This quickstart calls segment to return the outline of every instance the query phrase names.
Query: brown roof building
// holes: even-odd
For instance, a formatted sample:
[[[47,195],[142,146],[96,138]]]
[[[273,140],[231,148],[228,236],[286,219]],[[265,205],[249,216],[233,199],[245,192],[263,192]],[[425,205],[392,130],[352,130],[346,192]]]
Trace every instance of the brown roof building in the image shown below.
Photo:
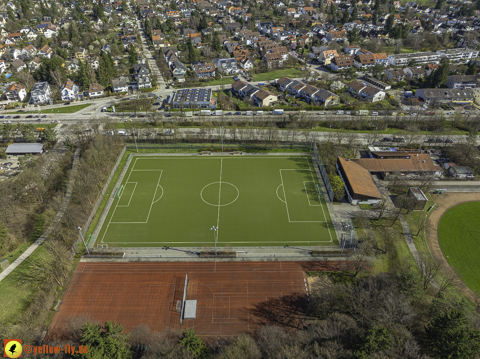
[[[381,194],[373,180],[369,171],[354,161],[346,159],[342,157],[338,157],[337,164],[337,168],[344,183],[347,192],[347,196],[350,202],[356,204],[359,202],[368,202],[372,203],[379,202],[382,198]]]
[[[372,173],[380,174],[385,179],[391,176],[404,176],[415,177],[424,175],[434,175],[436,169],[434,164],[429,155],[425,153],[417,153],[408,158],[385,159],[371,158],[354,159],[353,161]]]

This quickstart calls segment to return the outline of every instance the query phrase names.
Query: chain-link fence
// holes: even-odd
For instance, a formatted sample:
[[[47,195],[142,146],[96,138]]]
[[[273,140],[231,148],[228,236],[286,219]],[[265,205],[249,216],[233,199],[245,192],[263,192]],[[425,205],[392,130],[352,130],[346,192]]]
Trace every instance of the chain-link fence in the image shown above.
[[[333,201],[334,197],[334,193],[328,178],[326,170],[318,150],[317,144],[315,142],[314,147],[314,155],[316,160],[324,183],[326,188],[327,193],[331,201]]]

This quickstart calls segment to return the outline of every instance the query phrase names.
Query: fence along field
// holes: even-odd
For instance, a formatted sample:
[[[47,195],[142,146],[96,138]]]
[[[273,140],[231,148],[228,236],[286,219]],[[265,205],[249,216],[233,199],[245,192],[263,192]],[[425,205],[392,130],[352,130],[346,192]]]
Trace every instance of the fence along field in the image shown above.
[[[214,245],[212,226],[217,226],[218,246],[230,245],[236,246],[299,245],[303,246],[330,245],[334,240],[334,232],[330,222],[330,217],[322,195],[317,189],[319,182],[309,156],[288,156],[204,156],[134,156],[120,184],[116,186],[111,196],[115,196],[97,236],[97,245],[122,246],[174,246],[181,247]]]

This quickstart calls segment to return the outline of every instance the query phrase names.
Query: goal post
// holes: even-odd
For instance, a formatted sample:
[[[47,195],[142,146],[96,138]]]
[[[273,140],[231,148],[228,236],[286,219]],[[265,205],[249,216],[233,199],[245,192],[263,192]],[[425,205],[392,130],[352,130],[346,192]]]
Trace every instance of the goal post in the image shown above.
[[[115,199],[119,199],[120,197],[121,190],[122,190],[124,186],[122,185],[121,184],[117,191],[115,195]]]

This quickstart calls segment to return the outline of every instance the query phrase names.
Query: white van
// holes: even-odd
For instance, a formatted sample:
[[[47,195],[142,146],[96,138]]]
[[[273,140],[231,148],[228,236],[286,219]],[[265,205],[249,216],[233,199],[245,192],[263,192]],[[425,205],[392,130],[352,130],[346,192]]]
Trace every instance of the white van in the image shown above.
[[[127,132],[122,130],[119,130],[118,133],[118,135],[125,136],[127,136]]]
[[[256,113],[254,114],[259,115],[263,115],[263,111],[256,111]]]
[[[251,111],[246,111],[246,115],[248,116],[252,116],[253,114],[253,112]]]
[[[342,110],[337,110],[336,113],[338,115],[343,115],[344,113],[344,111]]]
[[[378,116],[378,112],[371,112],[370,114],[373,116]]]

